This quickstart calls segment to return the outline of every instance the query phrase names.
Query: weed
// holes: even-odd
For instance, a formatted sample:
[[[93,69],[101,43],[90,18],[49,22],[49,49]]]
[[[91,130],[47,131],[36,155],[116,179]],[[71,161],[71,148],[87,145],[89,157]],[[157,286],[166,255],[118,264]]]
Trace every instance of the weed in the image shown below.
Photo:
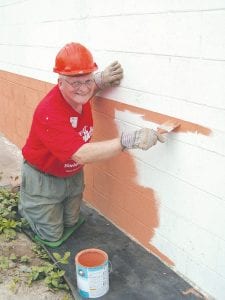
[[[14,193],[9,190],[2,188],[0,190],[0,215],[5,218],[10,219],[15,219],[16,211],[16,209],[18,205],[18,201],[19,197],[18,193]]]
[[[8,241],[16,238],[16,230],[20,229],[24,221],[20,220],[16,220],[16,212],[18,204],[18,199],[19,197],[17,193],[13,193],[10,191],[6,189],[0,189],[0,234],[3,235],[4,240]]]
[[[44,281],[49,288],[56,290],[62,289],[66,290],[70,290],[69,289],[63,278],[65,271],[61,270],[58,269],[54,264],[46,263],[44,265],[40,266],[34,266],[31,268],[31,272],[28,276],[28,285],[31,285],[33,281],[44,279]]]
[[[0,270],[5,270],[9,268],[9,267],[10,259],[9,261],[8,257],[4,256],[0,256]]]
[[[18,283],[22,281],[21,280],[19,277],[14,277],[9,284],[8,287],[9,288],[11,292],[16,293],[16,292],[18,288]]]
[[[17,261],[17,256],[13,253],[12,253],[9,258],[10,260],[14,262]]]
[[[26,263],[26,264],[30,262],[30,258],[29,257],[25,255],[26,256],[22,256],[20,259],[21,264],[22,263]]]
[[[48,253],[44,250],[40,244],[36,244],[32,247],[32,251],[36,254],[37,257],[51,261],[50,260]]]
[[[64,295],[62,299],[63,300],[67,300],[71,299],[68,295]]]
[[[59,268],[55,265],[59,263],[63,264],[67,264],[68,263],[68,259],[70,255],[70,252],[66,252],[63,257],[59,254],[57,253],[53,253],[54,258],[55,257],[56,261],[54,264],[48,263],[43,264],[45,265],[39,266],[34,266],[31,268],[31,272],[28,276],[28,285],[31,285],[33,281],[44,279],[44,281],[48,287],[53,289],[56,290],[62,289],[66,290],[70,290],[69,289],[63,278],[65,271],[58,269]]]
[[[68,264],[68,259],[70,256],[70,252],[65,252],[64,256],[62,258],[61,255],[58,253],[53,253],[53,255],[57,262],[55,263],[57,264],[59,263],[64,264]]]

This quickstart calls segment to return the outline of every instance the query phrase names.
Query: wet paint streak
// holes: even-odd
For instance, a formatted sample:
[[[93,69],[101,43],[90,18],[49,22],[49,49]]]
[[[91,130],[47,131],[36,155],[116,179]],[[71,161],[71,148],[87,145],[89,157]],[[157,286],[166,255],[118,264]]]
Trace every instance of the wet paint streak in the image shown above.
[[[157,124],[161,124],[169,120],[176,122],[178,122],[181,124],[178,128],[173,131],[176,132],[192,132],[202,134],[207,136],[210,135],[211,131],[209,128],[194,123],[179,119],[166,115],[151,111],[140,108],[126,104],[117,102],[117,101],[107,99],[99,97],[95,97],[97,101],[94,101],[94,109],[98,109],[98,111],[102,111],[103,113],[107,114],[112,117],[114,116],[114,111],[115,109],[121,111],[128,111],[135,114],[140,115],[143,120],[149,121],[153,122]],[[101,104],[101,108],[100,106],[98,102],[102,103]]]
[[[116,193],[107,185],[110,192],[106,198],[109,199],[105,213],[111,220],[133,237],[146,248],[152,252],[169,265],[175,265],[172,261],[155,247],[149,243],[154,235],[155,230],[159,225],[158,202],[152,189],[143,187],[136,183],[137,172],[133,158],[130,155],[122,153],[122,154],[105,162],[97,163],[100,170],[110,174],[119,180],[122,184],[114,185],[115,189],[121,191]],[[117,137],[118,133],[115,122],[115,111],[129,112],[138,115],[144,120],[149,121],[157,124],[161,124],[169,120],[182,124],[173,132],[192,132],[207,135],[211,133],[210,129],[203,126],[154,112],[115,101],[99,97],[95,97],[93,103],[93,107],[95,124],[96,140],[108,139]],[[127,192],[130,189],[132,193]],[[131,222],[132,215],[134,217]]]
[[[90,165],[85,165],[85,178],[92,177],[93,183],[87,181],[87,189],[85,190],[84,197],[102,213],[127,234],[131,236],[140,244],[153,253],[170,266],[175,265],[172,261],[149,242],[153,237],[155,233],[155,229],[158,228],[159,224],[158,206],[159,204],[152,189],[141,186],[136,183],[137,172],[134,160],[128,153],[121,153],[120,155],[110,159]],[[113,119],[108,120],[108,127],[104,126],[104,122],[99,121],[98,126],[103,125],[103,131],[107,128],[115,128],[115,126]],[[96,112],[93,118],[101,118]],[[99,141],[99,136],[92,141]]]
[[[153,237],[155,233],[155,229],[159,227],[159,203],[155,196],[154,190],[141,186],[137,184],[137,172],[134,160],[129,153],[123,152],[121,154],[108,160],[96,163],[92,168],[93,182],[93,186],[88,188],[88,194],[84,194],[90,202],[106,215],[109,219],[146,248],[153,253],[170,266],[175,265],[172,261],[149,242]],[[118,130],[115,121],[115,112],[119,110],[124,111],[128,110],[132,112],[146,114],[145,110],[132,109],[132,106],[128,106],[117,102],[97,97],[93,102],[94,132],[94,141],[113,138],[118,136]],[[101,202],[96,199],[100,194],[103,195]],[[88,173],[89,166],[86,167]]]

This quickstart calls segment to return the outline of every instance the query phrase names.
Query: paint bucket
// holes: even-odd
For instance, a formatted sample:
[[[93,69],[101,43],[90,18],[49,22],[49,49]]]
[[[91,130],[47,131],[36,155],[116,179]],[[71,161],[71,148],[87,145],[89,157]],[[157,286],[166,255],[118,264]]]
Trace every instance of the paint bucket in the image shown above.
[[[86,249],[78,253],[75,257],[76,270],[77,280],[77,285],[79,293],[83,298],[95,298],[100,297],[104,295],[108,292],[109,288],[109,275],[108,264],[109,266],[108,255],[104,251],[99,249],[92,248],[90,249]]]

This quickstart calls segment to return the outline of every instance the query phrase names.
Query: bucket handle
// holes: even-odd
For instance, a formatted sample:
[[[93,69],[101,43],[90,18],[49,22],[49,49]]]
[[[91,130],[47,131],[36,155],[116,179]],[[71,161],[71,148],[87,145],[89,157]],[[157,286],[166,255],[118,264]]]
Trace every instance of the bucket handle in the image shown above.
[[[112,273],[113,270],[111,261],[109,259],[108,261],[109,271],[108,269],[109,274]]]

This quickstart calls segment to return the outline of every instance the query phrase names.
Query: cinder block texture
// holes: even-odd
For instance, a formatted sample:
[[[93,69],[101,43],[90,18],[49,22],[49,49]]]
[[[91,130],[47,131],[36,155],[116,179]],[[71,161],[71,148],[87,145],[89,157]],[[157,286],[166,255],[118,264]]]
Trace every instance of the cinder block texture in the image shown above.
[[[158,124],[170,118],[181,123],[179,130],[169,135],[166,143],[158,145],[146,152],[136,151],[123,152],[117,158],[86,166],[86,187],[85,198],[96,208],[126,233],[186,277],[202,290],[219,300],[225,299],[225,268],[224,264],[225,242],[224,218],[225,210],[225,120],[225,91],[224,87],[225,69],[225,0],[205,0],[175,1],[165,0],[152,1],[116,0],[112,1],[98,0],[69,0],[65,2],[45,0],[31,1],[3,1],[0,5],[0,90],[1,94],[0,129],[11,141],[21,147],[24,143],[29,130],[35,106],[57,80],[57,76],[52,71],[56,54],[64,44],[75,41],[85,44],[92,52],[100,70],[114,60],[119,60],[123,66],[125,75],[120,87],[102,92],[93,102],[95,124],[94,141],[110,138],[120,135],[123,130],[133,130],[146,126],[156,129]]]

